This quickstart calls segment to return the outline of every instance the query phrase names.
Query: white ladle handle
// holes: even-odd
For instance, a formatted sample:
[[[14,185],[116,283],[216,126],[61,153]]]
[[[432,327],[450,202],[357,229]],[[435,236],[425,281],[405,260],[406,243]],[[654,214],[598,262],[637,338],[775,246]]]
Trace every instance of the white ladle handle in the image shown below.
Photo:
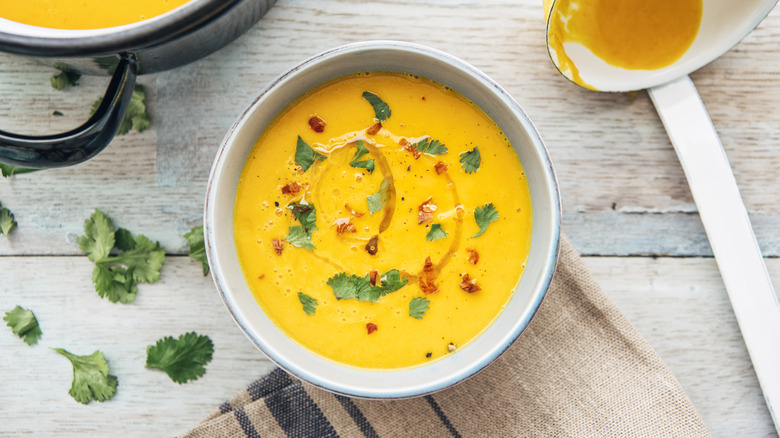
[[[776,429],[780,435],[775,407],[780,408],[780,307],[726,155],[717,134],[693,83],[687,75],[673,82],[650,89],[649,93],[679,158],[724,282],[738,323]]]

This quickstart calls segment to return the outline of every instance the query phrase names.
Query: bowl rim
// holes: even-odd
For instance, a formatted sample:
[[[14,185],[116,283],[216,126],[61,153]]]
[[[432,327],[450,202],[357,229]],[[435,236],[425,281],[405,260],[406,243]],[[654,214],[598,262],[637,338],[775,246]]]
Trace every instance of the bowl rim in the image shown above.
[[[241,113],[222,141],[215,157],[208,180],[204,210],[204,228],[206,252],[217,291],[231,316],[250,341],[278,366],[293,376],[330,392],[357,398],[378,399],[399,399],[415,397],[433,393],[452,386],[469,378],[494,361],[510,347],[527,327],[539,308],[550,287],[559,257],[562,215],[559,187],[548,152],[537,129],[516,101],[500,86],[486,75],[466,62],[444,52],[422,45],[400,41],[379,40],[346,44],[325,51],[306,59],[283,73],[266,85]],[[216,186],[219,182],[228,151],[234,144],[234,140],[247,121],[269,94],[296,73],[322,60],[354,53],[379,50],[410,52],[444,61],[454,69],[459,70],[482,83],[519,121],[541,160],[545,186],[549,191],[549,221],[551,225],[549,249],[538,279],[526,317],[519,320],[505,337],[506,341],[495,346],[485,355],[471,365],[434,384],[418,385],[413,388],[386,390],[378,392],[369,388],[355,389],[349,385],[337,384],[300,369],[280,355],[253,331],[244,317],[237,309],[229,286],[222,277],[222,263],[216,256],[215,225],[217,194]],[[396,370],[372,370],[360,369],[367,372],[386,373]],[[443,358],[431,363],[431,365],[447,359]],[[345,368],[354,368],[347,365],[340,365]],[[414,368],[423,368],[429,365],[422,365]],[[314,355],[304,347],[298,346]]]

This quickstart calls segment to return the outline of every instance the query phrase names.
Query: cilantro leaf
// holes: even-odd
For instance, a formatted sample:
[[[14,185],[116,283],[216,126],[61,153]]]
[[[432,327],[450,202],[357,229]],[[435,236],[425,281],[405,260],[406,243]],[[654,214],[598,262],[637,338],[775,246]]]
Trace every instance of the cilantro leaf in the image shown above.
[[[211,361],[214,350],[214,344],[208,336],[198,334],[194,332],[182,334],[177,340],[170,336],[158,340],[155,345],[147,346],[147,356],[146,367],[164,370],[173,381],[180,384],[196,380],[205,374],[205,365]]]
[[[327,157],[319,153],[312,148],[298,135],[295,156],[295,162],[300,165],[305,173],[315,161],[324,161]]]
[[[18,174],[28,173],[38,171],[43,169],[26,168],[9,165],[4,163],[0,163],[0,174],[4,177],[9,177]]]
[[[5,208],[0,204],[0,231],[4,236],[8,236],[10,231],[18,225],[13,214],[9,209]]]
[[[81,403],[86,404],[93,400],[102,402],[113,397],[116,392],[118,381],[117,377],[109,374],[109,368],[102,352],[98,350],[88,356],[81,356],[75,355],[63,349],[54,348],[53,350],[66,357],[72,364],[74,376],[69,394],[77,401]]]
[[[306,232],[310,234],[317,229],[316,224],[316,209],[313,204],[303,203],[294,203],[287,206],[292,212],[295,218],[299,221]]]
[[[476,238],[483,234],[486,230],[489,224],[499,219],[499,214],[495,207],[492,203],[489,203],[475,209],[474,214],[475,220],[480,229],[472,238]]]
[[[29,345],[36,344],[42,335],[38,322],[34,314],[31,310],[25,309],[17,305],[14,309],[6,313],[3,319],[12,330],[12,332],[20,337]]]
[[[60,73],[52,76],[50,80],[52,87],[57,90],[62,90],[69,86],[79,86],[78,82],[81,76],[81,72],[71,68],[63,63],[59,62],[54,64],[54,68],[60,70]]]
[[[375,163],[373,159],[369,159],[361,161],[359,161],[363,156],[369,153],[369,152],[362,140],[358,140],[356,143],[356,153],[354,158],[350,161],[349,165],[356,168],[366,168],[371,174],[375,168]]]
[[[475,146],[471,151],[466,151],[460,154],[461,158],[459,160],[465,172],[469,174],[475,172],[479,169],[481,162],[481,157],[479,152],[478,147]]]
[[[134,237],[130,232],[122,228],[116,229],[112,221],[102,211],[96,210],[84,224],[85,235],[78,238],[79,247],[95,265],[92,276],[93,283],[100,298],[106,297],[113,302],[129,303],[134,301],[137,291],[137,282],[153,283],[159,280],[161,267],[165,259],[165,249],[160,246],[159,242],[153,242],[141,234]],[[115,249],[122,252],[114,252]]]
[[[205,242],[203,226],[196,226],[183,236],[188,241],[189,249],[189,257],[202,263],[203,273],[204,276],[208,275],[209,271],[209,266],[205,249]]]
[[[447,232],[443,230],[442,225],[434,222],[431,226],[430,231],[427,233],[426,238],[427,241],[433,241],[445,238],[449,235]]]
[[[409,306],[409,316],[419,320],[423,318],[423,317],[429,309],[430,300],[420,297],[415,297],[410,301]]]
[[[285,240],[294,246],[297,247],[309,250],[313,250],[316,249],[312,241],[310,233],[307,233],[303,226],[292,226],[288,228],[288,234],[285,238]]]
[[[326,284],[332,288],[333,292],[337,299],[348,299],[357,298],[361,293],[365,294],[366,290],[370,288],[370,280],[368,275],[362,277],[352,274],[347,274],[342,272],[335,275],[327,280]]]
[[[394,268],[393,270],[389,271],[382,275],[380,284],[371,288],[379,292],[379,299],[383,296],[396,291],[402,288],[408,283],[407,279],[401,277],[400,272]]]
[[[448,150],[445,145],[441,143],[437,140],[432,140],[427,138],[418,142],[413,145],[416,150],[422,153],[425,153],[433,155],[442,155],[446,154]]]
[[[144,101],[146,96],[144,87],[139,84],[135,84],[128,107],[117,131],[117,135],[123,135],[129,132],[131,128],[135,128],[136,132],[141,132],[148,128],[150,124],[150,120]],[[91,115],[95,113],[102,102],[102,97],[94,103],[91,111]]]
[[[318,304],[318,300],[311,297],[307,295],[302,292],[298,292],[298,298],[302,305],[304,312],[308,315],[312,315],[316,312],[316,308]]]
[[[376,94],[366,91],[362,93],[362,97],[368,101],[372,106],[375,113],[375,117],[379,122],[383,122],[387,120],[391,115],[391,111],[388,105],[380,98]]]
[[[389,178],[384,178],[380,185],[379,191],[375,194],[369,195],[367,199],[369,210],[369,214],[373,214],[383,209],[387,203],[389,199],[390,195],[390,182]]]

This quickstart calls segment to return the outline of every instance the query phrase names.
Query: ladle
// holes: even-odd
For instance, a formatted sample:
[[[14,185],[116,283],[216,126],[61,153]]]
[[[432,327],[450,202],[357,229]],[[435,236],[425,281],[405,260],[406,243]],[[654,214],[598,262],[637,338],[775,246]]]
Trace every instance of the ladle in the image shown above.
[[[611,66],[581,44],[561,42],[551,31],[551,22],[561,19],[558,5],[579,2],[579,8],[592,6],[591,0],[546,0],[548,50],[554,64],[565,77],[582,86],[600,91],[629,91],[647,89],[678,156],[705,229],[768,408],[779,434],[778,415],[775,409],[780,403],[780,307],[724,149],[689,74],[725,53],[753,30],[771,11],[778,0],[703,0],[700,26],[691,45],[680,58],[666,67],[650,70],[632,70]],[[568,27],[567,17],[558,22]]]

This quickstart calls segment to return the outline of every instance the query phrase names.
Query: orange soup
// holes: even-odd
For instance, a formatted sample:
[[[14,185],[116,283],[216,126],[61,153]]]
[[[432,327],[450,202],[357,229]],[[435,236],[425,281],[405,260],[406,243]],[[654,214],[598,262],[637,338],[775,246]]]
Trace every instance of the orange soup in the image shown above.
[[[151,18],[172,10],[190,0],[0,0],[0,17],[20,23],[49,28],[64,29],[95,29],[113,27],[132,23]]]

